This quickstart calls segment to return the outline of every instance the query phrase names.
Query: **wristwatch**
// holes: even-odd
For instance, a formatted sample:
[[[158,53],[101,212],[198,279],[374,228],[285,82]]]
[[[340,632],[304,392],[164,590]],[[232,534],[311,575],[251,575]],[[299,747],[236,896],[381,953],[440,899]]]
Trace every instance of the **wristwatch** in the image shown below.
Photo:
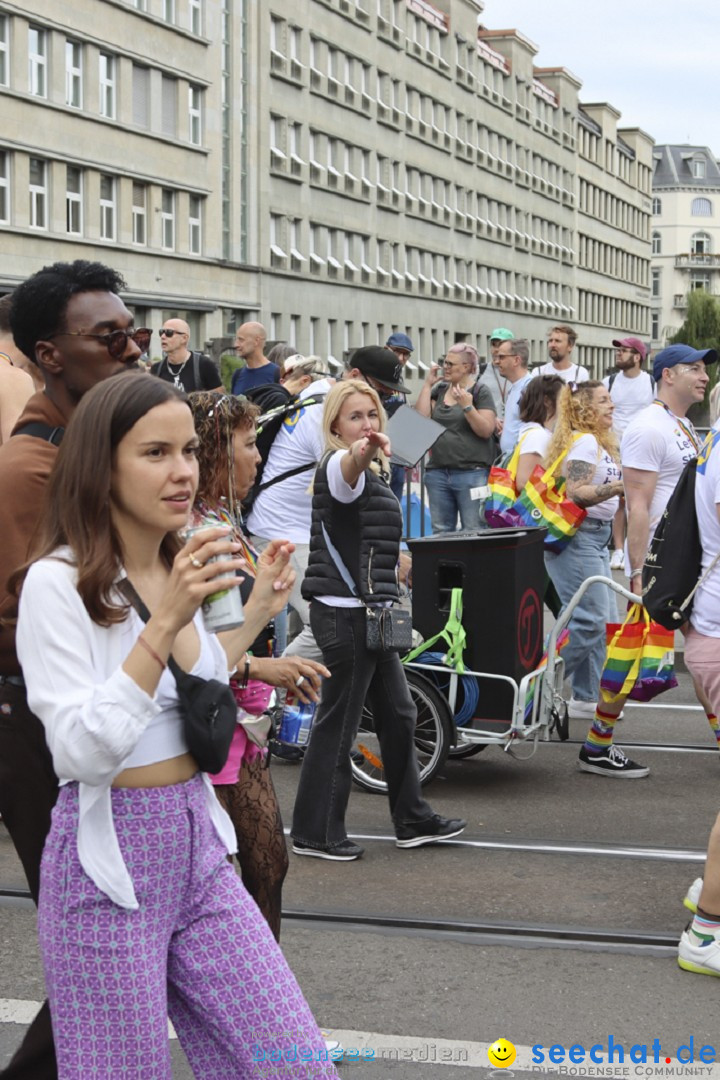
[[[467,406],[463,407],[462,412],[466,413],[470,412],[473,408],[473,404],[468,404]]]

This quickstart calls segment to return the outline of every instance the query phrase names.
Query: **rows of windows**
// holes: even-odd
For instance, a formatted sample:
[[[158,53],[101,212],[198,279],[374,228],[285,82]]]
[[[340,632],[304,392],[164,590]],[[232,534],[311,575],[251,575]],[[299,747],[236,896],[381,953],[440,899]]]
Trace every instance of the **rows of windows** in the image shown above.
[[[355,283],[405,290],[431,297],[482,302],[522,311],[569,317],[572,312],[570,287],[563,283],[441,252],[374,237],[370,235],[278,214],[271,214],[269,232],[271,264],[276,268],[308,273],[340,282]]]
[[[364,61],[345,52],[321,38],[310,36],[310,85],[312,90],[370,117],[374,114],[379,123],[392,127],[426,143],[526,186],[549,198],[573,205],[574,174],[555,159],[538,153],[426,92],[419,90],[390,73],[375,71]],[[303,31],[277,16],[271,16],[271,70],[284,78],[289,75],[301,85],[305,66],[301,59]],[[278,131],[282,117],[276,117]],[[293,175],[301,176],[299,167]],[[275,166],[282,158],[276,155]]]
[[[537,78],[531,81],[512,77],[509,63],[482,38],[475,43],[465,41],[458,35],[447,34],[447,16],[422,0],[378,0],[377,35],[398,47],[404,43],[408,52],[422,60],[430,60],[446,74],[450,71],[450,41],[454,41],[456,78],[465,86],[506,109],[544,132],[574,150],[576,121],[573,111],[560,108],[555,94]],[[372,71],[364,59],[341,50],[334,43],[312,34],[309,50],[311,85],[342,104],[369,111],[371,98],[376,95],[379,114],[385,113],[399,122],[401,112],[408,112],[412,124],[416,91],[411,86],[405,87],[395,73],[377,72],[377,88],[372,87]],[[274,73],[302,82],[305,65],[302,30],[279,14],[271,14],[271,67]],[[634,151],[620,142],[605,139],[604,155],[597,152],[590,144],[594,134],[584,129],[584,156],[628,183],[636,182],[640,190],[650,193],[651,169],[636,162]],[[347,0],[319,0],[342,13],[368,24],[370,13]],[[439,110],[450,112],[440,100]],[[433,122],[417,117],[418,123]]]
[[[23,202],[27,198],[27,224],[31,229],[81,237],[86,236],[108,241],[118,241],[121,216],[121,179],[111,174],[92,172],[77,165],[66,164],[35,156],[25,158],[0,149],[0,223],[22,226],[25,213]],[[188,193],[186,207],[186,243],[178,243],[180,193],[174,189],[156,187],[147,183],[133,181],[125,193],[130,196],[133,245],[154,246],[166,251],[183,250],[195,255],[202,255],[203,196]],[[58,186],[65,191],[65,215],[63,221],[53,220],[51,212],[51,194]],[[152,205],[158,210],[157,233],[152,233],[150,211]],[[20,173],[27,166],[27,196],[21,190]],[[13,169],[17,170],[17,182],[13,184]]]
[[[606,190],[580,177],[579,186],[579,209],[590,216],[605,222],[640,239],[648,239],[650,215]]]
[[[535,229],[525,213],[486,197],[474,189],[453,183],[439,176],[313,128],[308,130],[306,146],[303,125],[276,114],[271,114],[269,128],[270,170],[302,181],[307,176],[312,185],[369,201],[375,198],[379,205],[473,232],[478,223],[512,231],[521,239],[535,240]],[[527,165],[538,172],[517,174],[518,184],[523,178],[538,191],[547,194],[551,188],[562,192],[567,201],[573,197],[567,190],[556,188],[553,182],[559,178],[557,166],[538,155],[528,153]],[[557,249],[549,253],[559,256],[570,249],[570,230],[546,221],[537,237]],[[563,171],[563,183],[570,180]]]
[[[32,96],[57,101],[62,100],[67,107],[92,112],[111,121],[118,118],[118,101],[120,56],[66,36],[64,48],[64,95],[60,97],[59,84],[51,62],[54,58],[52,32],[40,26],[29,24],[27,41],[27,90]],[[160,80],[160,132],[172,138],[179,135],[178,119],[181,107],[186,110],[185,134],[191,145],[202,146],[203,130],[203,88],[166,74],[154,73]],[[150,129],[152,125],[151,96],[155,87],[150,67],[132,63],[132,121],[138,127]],[[12,28],[9,16],[0,14],[0,85],[10,85],[10,39]],[[86,85],[93,81],[87,77],[90,64],[96,65],[97,81],[91,100]],[[23,89],[22,80],[18,77],[18,89]]]
[[[592,271],[609,275],[615,279],[634,283],[645,288],[648,283],[649,260],[629,253],[626,249],[605,243],[593,237],[579,233],[578,238],[578,266]]]
[[[178,5],[175,0],[130,0],[131,4],[136,10],[154,15],[161,18],[168,23],[186,28],[193,34],[198,36],[202,34],[203,18],[203,0],[186,0],[186,10],[182,14],[178,9]]]
[[[648,332],[648,310],[646,306],[599,293],[578,289],[578,315],[581,322],[596,326],[606,326],[612,329],[622,327],[641,335]]]
[[[705,216],[709,217],[713,216],[713,205],[711,200],[706,197],[692,198],[690,211],[692,216]],[[652,214],[656,216],[662,214],[662,200],[658,195],[652,199]]]

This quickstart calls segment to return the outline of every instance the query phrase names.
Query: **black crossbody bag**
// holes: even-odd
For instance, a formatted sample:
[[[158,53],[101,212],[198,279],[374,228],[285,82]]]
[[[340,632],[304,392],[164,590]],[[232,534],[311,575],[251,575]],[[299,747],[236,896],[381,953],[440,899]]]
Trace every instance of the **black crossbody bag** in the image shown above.
[[[216,679],[205,679],[183,671],[171,655],[168,659],[168,667],[176,682],[180,709],[183,720],[183,734],[189,751],[201,771],[213,774],[219,772],[227,762],[230,747],[237,722],[237,705],[230,686]],[[118,585],[145,624],[149,620],[150,614],[131,582],[126,577]]]
[[[323,522],[322,530],[327,549],[338,571],[353,595],[363,603],[366,613],[366,648],[371,652],[395,651],[406,652],[412,647],[412,619],[410,613],[401,607],[371,607],[363,601],[352,577],[342,558],[330,539]]]

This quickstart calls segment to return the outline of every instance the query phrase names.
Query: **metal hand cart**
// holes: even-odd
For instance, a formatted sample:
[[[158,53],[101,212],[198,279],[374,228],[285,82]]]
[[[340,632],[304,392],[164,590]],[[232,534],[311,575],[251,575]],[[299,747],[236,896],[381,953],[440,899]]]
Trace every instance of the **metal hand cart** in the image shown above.
[[[544,660],[518,682],[509,676],[466,669],[462,674],[436,660],[430,663],[413,660],[405,664],[409,688],[418,712],[415,741],[422,784],[427,784],[436,776],[448,757],[463,758],[479,753],[489,746],[498,746],[505,752],[519,758],[533,756],[540,738],[548,742],[554,731],[562,741],[568,737],[567,706],[563,698],[564,661],[558,645],[578,603],[588,588],[595,584],[603,584],[630,602],[640,602],[638,597],[611,579],[594,575],[584,582],[556,621],[549,636]],[[371,707],[366,703],[360,728],[351,755],[353,781],[365,791],[381,793],[388,791]],[[493,680],[507,684],[513,699],[509,720],[499,723],[473,719],[458,724],[459,704],[473,684],[481,694],[482,686]],[[528,754],[517,753],[522,745],[529,747]]]

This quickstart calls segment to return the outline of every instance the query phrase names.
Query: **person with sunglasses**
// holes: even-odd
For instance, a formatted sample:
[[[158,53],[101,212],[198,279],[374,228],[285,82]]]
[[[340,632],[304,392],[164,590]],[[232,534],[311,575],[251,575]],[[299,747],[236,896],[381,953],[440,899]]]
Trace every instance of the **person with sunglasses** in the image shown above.
[[[189,325],[183,319],[173,318],[165,321],[159,335],[164,355],[162,360],[151,365],[150,372],[186,392],[223,389],[218,370],[211,360],[204,354],[189,349],[190,333]]]
[[[29,399],[9,438],[0,448],[0,615],[12,617],[14,602],[7,591],[7,580],[27,559],[30,543],[42,518],[47,484],[66,425],[83,395],[99,382],[137,366],[140,355],[150,346],[151,330],[133,327],[133,316],[118,295],[126,284],[115,270],[96,262],[77,260],[71,263],[58,262],[45,267],[14,289],[9,315],[10,327],[17,347],[31,359],[44,381],[44,388]],[[24,681],[16,651],[14,626],[12,622],[0,624],[0,812],[20,859],[34,900],[38,898],[40,860],[59,788],[40,721],[29,709]],[[40,1010],[3,1076],[50,1080],[58,1075],[47,1003]]]

